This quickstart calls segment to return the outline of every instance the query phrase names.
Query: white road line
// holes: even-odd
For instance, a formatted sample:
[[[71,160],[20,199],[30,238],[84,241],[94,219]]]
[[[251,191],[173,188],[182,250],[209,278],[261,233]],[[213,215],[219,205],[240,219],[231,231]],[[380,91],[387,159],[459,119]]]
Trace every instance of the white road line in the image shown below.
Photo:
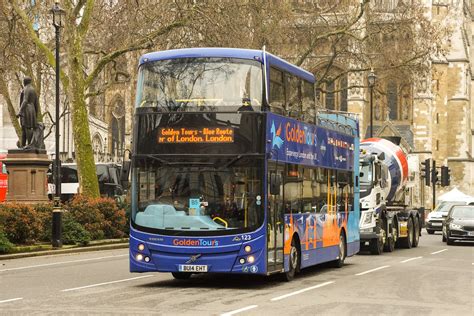
[[[229,316],[234,315],[238,313],[252,309],[258,307],[258,305],[252,305],[236,310],[221,314],[221,316]]]
[[[112,284],[124,282],[131,281],[144,278],[152,277],[154,275],[146,275],[144,276],[136,277],[132,278],[119,280],[108,282],[101,283],[90,285],[79,287],[61,290],[61,292],[66,292],[78,290],[95,287]]]
[[[431,253],[432,255],[440,253],[449,250],[447,248],[437,251]]]
[[[57,262],[45,264],[36,265],[28,266],[13,268],[4,269],[0,270],[0,272],[4,272],[11,271],[27,269],[42,267],[57,265],[64,264],[82,262],[93,261],[107,259],[121,257],[129,256],[129,254],[125,254],[123,255],[119,255],[109,256],[94,258],[84,259],[69,261]]]
[[[385,265],[387,266],[382,266],[377,268],[366,271],[356,274],[354,275],[359,276],[364,275],[369,273],[383,269],[390,267],[389,265]]]
[[[0,305],[2,303],[5,303],[15,301],[21,300],[24,298],[14,298],[12,299],[4,300],[0,301]]]
[[[297,295],[304,292],[318,288],[334,283],[334,281],[330,281],[321,284],[306,288],[293,292],[277,297],[271,299],[271,301],[276,301],[292,296]]]
[[[411,258],[401,261],[400,262],[400,263],[404,263],[409,262],[415,260],[417,260],[422,258],[424,257],[420,256],[418,257]]]

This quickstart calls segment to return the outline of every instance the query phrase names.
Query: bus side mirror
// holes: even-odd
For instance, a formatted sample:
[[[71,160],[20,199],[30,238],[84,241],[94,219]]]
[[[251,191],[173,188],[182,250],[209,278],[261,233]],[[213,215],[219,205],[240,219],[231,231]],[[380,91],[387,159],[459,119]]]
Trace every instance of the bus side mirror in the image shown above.
[[[270,173],[270,194],[273,195],[280,195],[281,177],[281,175],[279,174],[274,173]]]
[[[127,189],[128,187],[129,181],[129,177],[131,165],[131,161],[123,161],[123,165],[121,171],[120,177],[120,181],[122,188]]]

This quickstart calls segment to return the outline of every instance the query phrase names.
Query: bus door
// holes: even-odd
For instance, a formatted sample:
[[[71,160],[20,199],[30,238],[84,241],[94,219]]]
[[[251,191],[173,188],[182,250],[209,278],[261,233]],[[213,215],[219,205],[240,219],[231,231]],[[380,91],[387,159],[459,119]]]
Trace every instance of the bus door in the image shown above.
[[[283,253],[284,237],[284,219],[283,196],[283,178],[284,166],[279,166],[276,168],[277,164],[269,164],[268,173],[268,191],[267,224],[267,272],[272,272],[276,271],[281,272],[284,267]]]

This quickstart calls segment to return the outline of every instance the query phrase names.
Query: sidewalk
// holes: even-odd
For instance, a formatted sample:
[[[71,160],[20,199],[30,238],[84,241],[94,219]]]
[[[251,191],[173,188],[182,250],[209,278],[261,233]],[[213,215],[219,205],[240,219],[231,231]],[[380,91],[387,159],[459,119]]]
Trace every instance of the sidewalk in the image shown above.
[[[14,253],[6,254],[0,254],[0,261],[5,260],[22,258],[39,256],[50,255],[63,254],[83,252],[94,251],[106,250],[126,248],[129,246],[128,239],[111,239],[107,240],[94,241],[87,246],[65,246],[59,249],[55,248],[37,251],[30,251]]]

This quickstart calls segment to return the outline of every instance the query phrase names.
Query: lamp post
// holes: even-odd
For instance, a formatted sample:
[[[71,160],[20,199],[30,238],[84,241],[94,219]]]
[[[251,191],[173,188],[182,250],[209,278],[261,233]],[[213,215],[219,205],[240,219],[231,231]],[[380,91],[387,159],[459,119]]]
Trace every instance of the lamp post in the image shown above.
[[[65,12],[59,5],[59,1],[55,1],[54,5],[50,12],[51,12],[53,20],[53,25],[55,29],[55,54],[56,72],[55,97],[56,101],[55,108],[55,157],[53,165],[53,171],[55,183],[55,187],[54,206],[52,222],[52,247],[62,247],[62,233],[60,201],[61,187],[61,181],[60,172],[61,174],[59,143],[60,100],[60,88],[59,84],[60,80],[60,60],[59,56],[60,50],[60,29],[62,26],[62,18]]]
[[[376,75],[374,74],[373,67],[368,75],[368,83],[370,90],[370,133],[369,135],[371,139],[373,136],[373,90],[375,83],[376,79]]]

